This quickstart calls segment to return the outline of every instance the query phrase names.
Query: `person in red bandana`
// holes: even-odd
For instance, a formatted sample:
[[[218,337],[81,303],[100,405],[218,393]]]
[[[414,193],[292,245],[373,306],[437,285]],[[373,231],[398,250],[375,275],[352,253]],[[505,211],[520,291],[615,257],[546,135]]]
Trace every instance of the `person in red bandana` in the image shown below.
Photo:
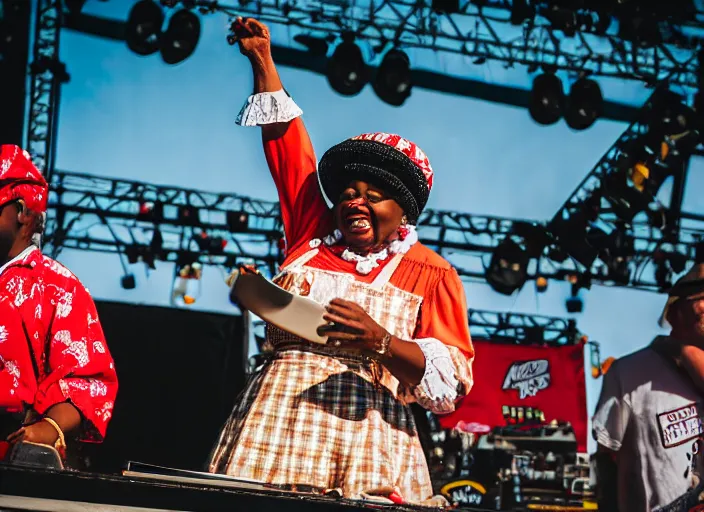
[[[410,404],[414,402],[437,414],[453,412],[456,402],[471,390],[474,352],[469,331],[465,293],[457,273],[446,260],[419,242],[415,226],[428,200],[434,176],[428,157],[416,144],[397,134],[366,133],[341,142],[324,153],[316,170],[316,158],[299,109],[283,88],[271,57],[268,30],[260,21],[239,21],[240,49],[253,63],[255,90],[240,114],[239,124],[262,127],[265,155],[278,191],[286,241],[285,261],[275,282],[292,293],[307,297],[327,307],[326,325],[315,327],[329,339],[325,345],[311,343],[272,325],[267,326],[267,343],[274,348],[270,362],[252,379],[222,432],[210,460],[209,471],[287,486],[330,490],[352,499],[381,498],[397,502],[437,504]],[[333,205],[332,211],[326,206],[325,195]]]
[[[65,456],[65,441],[70,438],[99,443],[104,437],[111,416],[118,387],[114,364],[107,345],[93,300],[76,276],[59,263],[43,255],[35,242],[43,229],[48,193],[47,182],[31,161],[27,152],[14,145],[1,145],[0,150],[0,460],[11,446],[24,442],[52,446]]]

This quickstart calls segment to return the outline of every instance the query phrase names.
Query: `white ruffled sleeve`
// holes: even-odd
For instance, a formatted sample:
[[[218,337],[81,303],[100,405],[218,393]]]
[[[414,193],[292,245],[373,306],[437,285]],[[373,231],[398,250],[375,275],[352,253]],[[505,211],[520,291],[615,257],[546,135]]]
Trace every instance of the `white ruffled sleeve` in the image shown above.
[[[455,402],[460,396],[461,390],[472,388],[472,376],[468,369],[468,363],[465,356],[457,348],[449,346],[434,338],[412,340],[421,348],[426,360],[424,376],[419,384],[414,388],[413,393],[416,400],[422,407],[436,414],[445,414],[455,411]]]
[[[257,126],[276,123],[288,122],[302,115],[302,111],[284,89],[274,92],[267,92],[255,94],[248,97],[247,101],[240,111],[235,122],[241,126]]]

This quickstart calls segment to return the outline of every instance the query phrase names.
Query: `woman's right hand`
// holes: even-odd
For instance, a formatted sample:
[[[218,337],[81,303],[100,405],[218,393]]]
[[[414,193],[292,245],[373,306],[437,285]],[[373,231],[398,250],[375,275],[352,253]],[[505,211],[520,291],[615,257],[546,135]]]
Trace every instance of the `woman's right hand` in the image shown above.
[[[263,23],[253,18],[246,18],[238,17],[234,22],[232,27],[238,43],[239,47],[241,53],[251,59],[260,60],[270,56],[271,46],[271,41],[268,27]]]
[[[266,25],[259,21],[252,18],[239,18],[233,23],[232,28],[238,42],[241,53],[250,59],[254,77],[254,93],[275,92],[281,90],[283,87],[271,55],[271,40],[269,31]],[[278,131],[279,127],[272,128],[268,125],[264,125],[264,131],[273,129]]]

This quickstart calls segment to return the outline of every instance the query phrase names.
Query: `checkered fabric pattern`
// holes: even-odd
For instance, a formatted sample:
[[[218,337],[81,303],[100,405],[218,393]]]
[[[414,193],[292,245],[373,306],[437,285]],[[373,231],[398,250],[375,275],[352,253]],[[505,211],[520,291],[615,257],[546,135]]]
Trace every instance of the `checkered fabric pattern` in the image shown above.
[[[270,327],[267,337],[275,349],[275,357],[249,384],[222,432],[208,467],[211,472],[281,484],[307,485],[324,489],[341,489],[345,497],[358,497],[361,493],[383,488],[395,489],[407,502],[421,502],[431,497],[432,489],[425,457],[419,441],[411,410],[404,400],[397,396],[398,382],[385,370],[381,385],[374,386],[372,373],[359,360],[316,353],[301,348],[306,343],[300,340],[299,349],[282,350],[284,342],[290,344],[291,336]],[[416,324],[420,298],[387,284],[380,292],[362,283],[354,282],[347,289],[346,298],[364,305],[365,309],[375,320],[395,334],[410,337]],[[314,274],[318,285],[331,277],[328,272],[307,268],[306,275]]]

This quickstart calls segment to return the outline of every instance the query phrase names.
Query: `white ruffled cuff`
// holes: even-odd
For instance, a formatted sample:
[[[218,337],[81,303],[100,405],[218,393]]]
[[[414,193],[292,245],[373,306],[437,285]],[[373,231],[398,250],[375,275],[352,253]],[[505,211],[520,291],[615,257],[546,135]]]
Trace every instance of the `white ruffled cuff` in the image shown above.
[[[436,414],[445,414],[455,411],[455,402],[459,396],[459,387],[460,383],[457,377],[457,372],[448,347],[439,340],[431,338],[413,340],[421,349],[425,357],[425,372],[421,381],[413,391],[416,400],[424,408]]]
[[[302,111],[290,96],[283,89],[275,92],[267,92],[255,94],[248,97],[247,101],[240,111],[235,122],[241,126],[256,126],[284,122],[288,122],[302,115]]]

